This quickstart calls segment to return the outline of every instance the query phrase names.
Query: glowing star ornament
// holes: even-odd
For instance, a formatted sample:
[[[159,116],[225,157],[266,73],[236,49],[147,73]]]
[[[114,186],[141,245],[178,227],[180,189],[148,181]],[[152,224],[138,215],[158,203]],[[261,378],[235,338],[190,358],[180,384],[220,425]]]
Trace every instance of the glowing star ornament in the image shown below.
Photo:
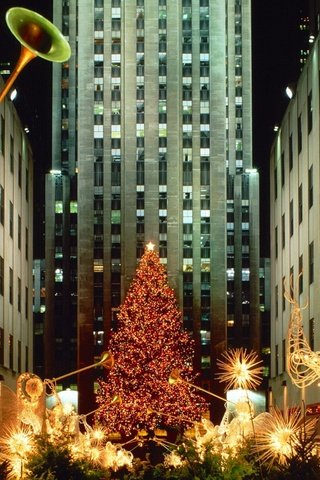
[[[267,462],[270,468],[275,462],[282,465],[287,464],[288,460],[294,456],[297,452],[297,448],[301,443],[301,436],[309,437],[313,434],[317,422],[317,418],[310,418],[306,419],[301,417],[301,412],[297,409],[287,418],[277,409],[273,409],[272,414],[264,414],[263,419],[263,428],[260,428],[256,435],[256,442],[255,451],[259,454],[261,462]]]
[[[241,349],[233,349],[223,353],[222,355],[225,360],[218,360],[217,363],[222,372],[217,375],[220,383],[225,381],[226,385],[225,390],[235,389],[239,388],[244,390],[255,389],[260,385],[262,378],[262,374],[263,368],[261,364],[262,362],[254,351],[249,352],[245,349],[239,348]]]
[[[146,246],[147,250],[150,251],[154,251],[154,249],[155,245],[150,241]]]
[[[27,456],[35,449],[33,434],[27,428],[15,428],[13,427],[7,431],[5,435],[1,437],[0,445],[1,447],[1,461],[7,461],[12,471],[10,478],[24,478],[24,467],[27,460]]]

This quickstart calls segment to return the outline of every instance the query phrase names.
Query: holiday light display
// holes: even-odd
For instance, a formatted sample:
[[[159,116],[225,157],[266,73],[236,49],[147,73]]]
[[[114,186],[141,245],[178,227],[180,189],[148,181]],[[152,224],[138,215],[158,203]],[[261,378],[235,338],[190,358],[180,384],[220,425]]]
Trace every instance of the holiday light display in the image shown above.
[[[320,352],[313,352],[303,331],[303,320],[300,307],[293,294],[292,294],[287,291],[285,293],[285,297],[292,306],[287,336],[287,371],[293,382],[296,386],[302,389],[310,385],[319,380],[320,376]]]
[[[40,434],[44,417],[45,407],[45,389],[42,381],[36,374],[25,372],[18,377],[17,384],[17,404],[18,418],[22,424],[31,426],[33,431]]]
[[[218,381],[227,383],[226,384],[225,390],[241,388],[245,390],[252,389],[256,389],[261,382],[263,368],[261,365],[262,361],[258,359],[257,353],[250,351],[248,353],[246,349],[238,348],[231,350],[227,351],[222,354],[225,360],[218,360],[217,363],[222,372],[217,374]]]
[[[256,438],[256,445],[255,449],[259,455],[262,462],[268,462],[270,469],[274,462],[285,465],[296,453],[298,447],[301,443],[301,436],[310,437],[314,431],[317,422],[317,418],[312,418],[302,419],[300,410],[292,411],[290,415],[285,415],[274,407],[272,414],[266,413],[262,414],[263,418],[262,426],[257,433]]]
[[[136,274],[118,316],[117,328],[111,335],[109,348],[115,359],[114,368],[108,373],[105,381],[101,380],[97,400],[99,408],[95,418],[110,431],[118,431],[125,435],[135,433],[142,429],[153,430],[159,425],[186,425],[185,418],[190,422],[200,419],[202,413],[207,409],[202,398],[194,393],[189,384],[180,382],[177,386],[168,384],[168,377],[173,369],[178,369],[183,378],[189,382],[194,380],[192,365],[193,357],[193,343],[182,327],[181,314],[177,305],[174,292],[168,285],[165,269],[161,264],[158,254],[153,250],[153,245],[149,244],[146,249],[137,269]],[[111,401],[116,394],[123,401],[115,404]]]
[[[6,436],[2,437],[0,442],[1,448],[1,459],[8,462],[12,470],[11,477],[14,478],[23,478],[24,470],[27,459],[27,455],[31,453],[34,450],[33,433],[29,428],[12,427],[7,432]]]

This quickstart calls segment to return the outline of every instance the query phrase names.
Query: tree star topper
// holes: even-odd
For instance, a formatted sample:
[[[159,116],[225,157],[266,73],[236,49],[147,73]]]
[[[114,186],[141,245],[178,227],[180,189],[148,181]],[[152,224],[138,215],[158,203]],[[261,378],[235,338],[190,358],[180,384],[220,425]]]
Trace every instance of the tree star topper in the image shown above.
[[[146,245],[148,251],[153,251],[155,246],[151,241]]]

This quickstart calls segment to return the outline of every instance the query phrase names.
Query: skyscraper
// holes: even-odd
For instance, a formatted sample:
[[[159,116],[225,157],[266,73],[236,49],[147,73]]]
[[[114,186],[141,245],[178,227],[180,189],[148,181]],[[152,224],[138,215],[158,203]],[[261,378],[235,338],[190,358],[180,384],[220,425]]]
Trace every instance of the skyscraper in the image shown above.
[[[91,364],[94,357],[106,347],[110,328],[116,328],[117,309],[124,298],[146,243],[153,240],[167,269],[170,284],[175,290],[183,315],[184,326],[194,337],[196,346],[195,365],[206,388],[214,388],[215,359],[228,345],[260,348],[259,311],[259,199],[258,173],[252,168],[251,91],[251,0],[181,0],[174,2],[163,0],[96,0],[92,2],[69,0],[54,3],[54,22],[69,40],[73,54],[68,64],[53,65],[53,169],[46,181],[46,355],[47,375],[53,376],[74,367],[76,355],[79,368]],[[87,410],[95,374],[89,371],[78,376],[81,410]]]
[[[12,102],[6,98],[0,105],[0,372],[1,380],[14,391],[16,387],[16,381],[19,374],[32,369],[33,331],[32,306],[32,280],[33,196],[33,156],[29,141]],[[2,79],[0,85],[2,91],[3,85]]]

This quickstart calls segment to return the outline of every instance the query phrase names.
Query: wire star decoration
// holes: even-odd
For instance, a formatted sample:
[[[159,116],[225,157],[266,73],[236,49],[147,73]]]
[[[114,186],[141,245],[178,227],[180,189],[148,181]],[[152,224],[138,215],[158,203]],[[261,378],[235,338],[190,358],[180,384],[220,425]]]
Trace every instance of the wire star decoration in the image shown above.
[[[226,385],[225,390],[236,389],[255,389],[261,384],[263,368],[261,364],[262,360],[258,360],[258,356],[254,351],[247,352],[247,349],[237,348],[235,349],[229,350],[223,353],[224,360],[218,360],[217,363],[222,372],[217,374],[217,378],[220,383],[225,381]]]

